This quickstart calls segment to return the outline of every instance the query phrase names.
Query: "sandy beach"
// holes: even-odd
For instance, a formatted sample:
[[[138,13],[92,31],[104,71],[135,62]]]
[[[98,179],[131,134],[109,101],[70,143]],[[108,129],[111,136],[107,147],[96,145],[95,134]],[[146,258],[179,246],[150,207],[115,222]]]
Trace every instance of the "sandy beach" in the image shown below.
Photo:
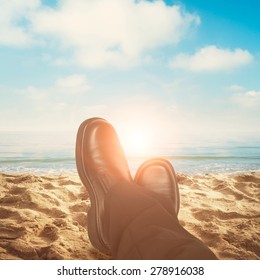
[[[88,239],[87,228],[87,213],[90,206],[88,194],[77,174],[67,174],[42,176],[30,174],[0,174],[0,260],[13,259],[106,259],[110,256],[104,256],[92,247]],[[188,230],[207,244],[220,259],[260,259],[260,173],[242,173],[237,174],[222,174],[192,175],[178,174],[178,178],[181,197],[181,206],[179,216],[182,225]]]

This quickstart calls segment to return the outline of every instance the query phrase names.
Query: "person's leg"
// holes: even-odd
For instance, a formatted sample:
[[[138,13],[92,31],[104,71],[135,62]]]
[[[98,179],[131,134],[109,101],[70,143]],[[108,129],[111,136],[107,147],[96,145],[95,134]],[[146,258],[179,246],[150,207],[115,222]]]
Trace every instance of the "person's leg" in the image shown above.
[[[76,162],[79,175],[83,183],[89,192],[91,203],[91,207],[88,213],[88,231],[90,240],[94,247],[107,254],[112,252],[113,257],[119,259],[210,259],[215,257],[212,252],[199,241],[180,226],[177,219],[177,215],[172,214],[170,209],[163,207],[166,196],[161,197],[157,192],[151,192],[148,188],[141,189],[137,184],[133,183],[125,156],[115,131],[111,125],[105,120],[98,118],[93,118],[82,123],[78,131],[76,145]],[[159,201],[152,197],[160,197]],[[165,203],[169,205],[169,200]],[[170,188],[174,185],[169,184]],[[175,206],[171,209],[177,209]]]
[[[199,240],[185,230],[179,223],[176,215],[171,215],[168,210],[163,207],[161,203],[157,201],[151,191],[140,188],[138,185],[124,181],[119,182],[110,189],[105,200],[105,217],[107,234],[113,258],[118,259],[211,259],[216,259],[216,256]]]

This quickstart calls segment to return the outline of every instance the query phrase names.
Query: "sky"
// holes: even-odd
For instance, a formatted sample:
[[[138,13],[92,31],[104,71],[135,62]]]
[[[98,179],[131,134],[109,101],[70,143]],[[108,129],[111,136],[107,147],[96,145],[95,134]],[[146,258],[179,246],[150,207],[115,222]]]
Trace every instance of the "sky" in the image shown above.
[[[0,131],[69,131],[76,132],[81,122],[89,117],[103,117],[114,125],[122,139],[129,139],[133,142],[140,138],[155,145],[180,143],[194,139],[212,141],[260,140],[260,21],[259,16],[260,2],[256,0],[219,1],[187,0],[178,1],[88,0],[0,0]]]

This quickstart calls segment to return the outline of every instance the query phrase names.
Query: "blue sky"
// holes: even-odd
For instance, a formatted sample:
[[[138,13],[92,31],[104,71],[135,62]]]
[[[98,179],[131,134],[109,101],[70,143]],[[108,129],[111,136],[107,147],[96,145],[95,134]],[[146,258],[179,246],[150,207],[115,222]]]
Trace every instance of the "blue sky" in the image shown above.
[[[133,134],[138,134],[147,139],[153,139],[155,144],[181,142],[193,138],[213,141],[217,139],[225,141],[243,139],[259,140],[260,132],[260,38],[259,1],[201,1],[197,0],[167,1],[95,0],[72,0],[54,1],[48,0],[8,1],[0,0],[0,131],[15,131],[44,130],[48,131],[67,130],[76,131],[79,125],[84,119],[95,116],[104,117],[114,124],[122,138],[128,138]]]

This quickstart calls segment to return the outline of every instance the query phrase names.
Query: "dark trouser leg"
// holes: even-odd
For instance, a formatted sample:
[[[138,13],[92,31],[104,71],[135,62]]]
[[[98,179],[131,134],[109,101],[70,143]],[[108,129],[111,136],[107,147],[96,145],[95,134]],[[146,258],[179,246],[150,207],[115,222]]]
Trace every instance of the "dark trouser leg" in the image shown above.
[[[196,238],[185,230],[179,223],[177,217],[170,214],[149,192],[134,184],[123,181],[114,186],[107,195],[105,203],[105,226],[113,258],[117,259],[182,259],[186,260],[193,259],[216,259],[216,257],[209,248]]]

